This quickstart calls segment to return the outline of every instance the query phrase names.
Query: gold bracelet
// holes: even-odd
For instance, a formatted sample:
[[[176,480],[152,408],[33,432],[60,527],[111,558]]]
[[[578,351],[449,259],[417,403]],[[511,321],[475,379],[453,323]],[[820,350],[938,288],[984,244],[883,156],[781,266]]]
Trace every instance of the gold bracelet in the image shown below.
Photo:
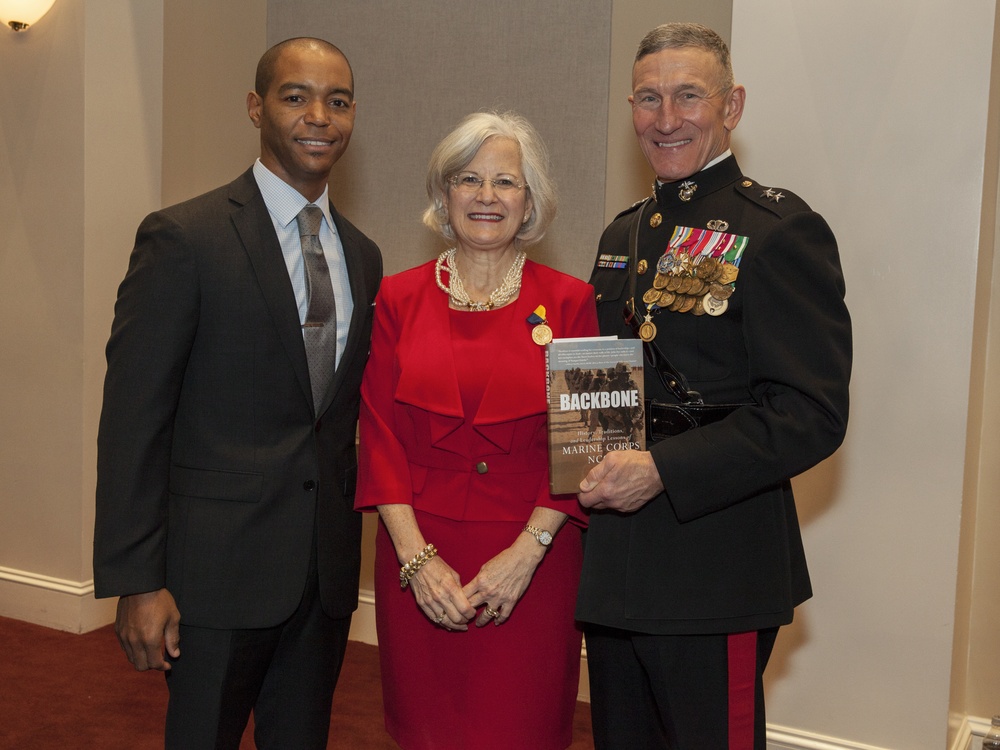
[[[408,562],[401,567],[400,572],[400,585],[402,590],[405,590],[409,584],[410,580],[420,568],[437,555],[437,551],[433,544],[428,544],[421,552],[416,555]]]

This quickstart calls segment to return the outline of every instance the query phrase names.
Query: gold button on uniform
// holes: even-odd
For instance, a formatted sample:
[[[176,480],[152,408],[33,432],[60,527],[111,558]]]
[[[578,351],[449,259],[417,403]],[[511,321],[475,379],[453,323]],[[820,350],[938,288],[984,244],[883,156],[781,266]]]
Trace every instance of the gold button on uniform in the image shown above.
[[[484,474],[488,472],[488,467],[486,462],[480,462],[476,464],[476,469],[479,474]]]

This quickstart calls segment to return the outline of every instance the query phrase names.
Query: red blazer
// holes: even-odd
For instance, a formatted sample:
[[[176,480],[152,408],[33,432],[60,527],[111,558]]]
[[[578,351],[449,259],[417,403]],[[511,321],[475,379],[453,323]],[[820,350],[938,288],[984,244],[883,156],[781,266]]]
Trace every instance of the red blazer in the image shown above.
[[[429,513],[456,520],[525,520],[536,505],[557,509],[582,524],[585,517],[574,495],[551,495],[548,490],[548,447],[546,423],[545,348],[533,343],[528,317],[541,304],[555,337],[594,336],[598,331],[593,288],[580,280],[530,261],[526,261],[519,298],[513,302],[508,333],[491,360],[474,365],[493,369],[476,415],[464,415],[451,339],[447,296],[436,286],[433,261],[385,279],[377,296],[370,356],[362,385],[359,470],[355,509],[372,511],[378,504],[407,504]],[[470,419],[472,433],[458,429]]]

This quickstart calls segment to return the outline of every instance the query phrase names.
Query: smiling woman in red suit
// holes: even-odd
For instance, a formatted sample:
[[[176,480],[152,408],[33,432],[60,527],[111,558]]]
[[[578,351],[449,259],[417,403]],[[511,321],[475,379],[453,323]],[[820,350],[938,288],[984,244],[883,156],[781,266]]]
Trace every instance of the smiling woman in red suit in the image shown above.
[[[431,202],[423,221],[455,246],[430,262],[385,280],[377,300],[371,353],[362,388],[359,479],[356,508],[380,511],[376,561],[376,607],[387,729],[403,748],[564,748],[570,745],[582,638],[572,616],[580,568],[583,515],[574,495],[552,496],[548,489],[545,375],[542,317],[556,337],[597,335],[593,289],[588,284],[526,259],[523,247],[541,238],[554,215],[555,199],[543,143],[526,119],[510,114],[471,114],[437,146],[431,158],[427,186]]]

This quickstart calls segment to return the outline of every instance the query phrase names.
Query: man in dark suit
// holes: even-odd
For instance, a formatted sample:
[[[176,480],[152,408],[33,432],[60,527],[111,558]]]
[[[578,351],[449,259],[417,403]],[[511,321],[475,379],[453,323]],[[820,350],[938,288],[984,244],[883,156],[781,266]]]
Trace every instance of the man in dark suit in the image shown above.
[[[277,44],[260,58],[254,90],[247,99],[249,117],[260,131],[261,155],[253,167],[227,186],[148,216],[141,225],[116,305],[100,426],[94,567],[96,596],[119,596],[116,634],[134,668],[164,670],[170,690],[165,743],[172,748],[237,748],[252,709],[259,748],[326,748],[331,704],[358,592],[361,519],[352,509],[356,472],[355,438],[361,376],[368,353],[373,302],[382,276],[379,248],[339,214],[327,197],[329,173],[351,140],[355,111],[353,72],[341,51],[323,40],[300,38]]]
[[[764,186],[744,176],[730,150],[730,135],[742,116],[746,90],[734,83],[728,49],[715,32],[694,24],[668,24],[652,30],[641,42],[633,69],[632,115],[638,141],[657,178],[652,199],[621,213],[602,235],[593,276],[601,333],[643,338],[673,365],[710,404],[741,404],[723,419],[667,438],[647,419],[648,450],[610,453],[583,481],[578,499],[591,510],[576,617],[585,623],[596,748],[764,749],[766,743],[762,678],[779,626],[791,622],[794,607],[812,595],[789,479],[836,451],[846,431],[851,360],[851,330],[836,242],[826,222],[790,191]],[[644,395],[657,402],[675,402],[672,376],[661,377],[647,358]],[[625,308],[636,310],[634,329],[622,315]]]

